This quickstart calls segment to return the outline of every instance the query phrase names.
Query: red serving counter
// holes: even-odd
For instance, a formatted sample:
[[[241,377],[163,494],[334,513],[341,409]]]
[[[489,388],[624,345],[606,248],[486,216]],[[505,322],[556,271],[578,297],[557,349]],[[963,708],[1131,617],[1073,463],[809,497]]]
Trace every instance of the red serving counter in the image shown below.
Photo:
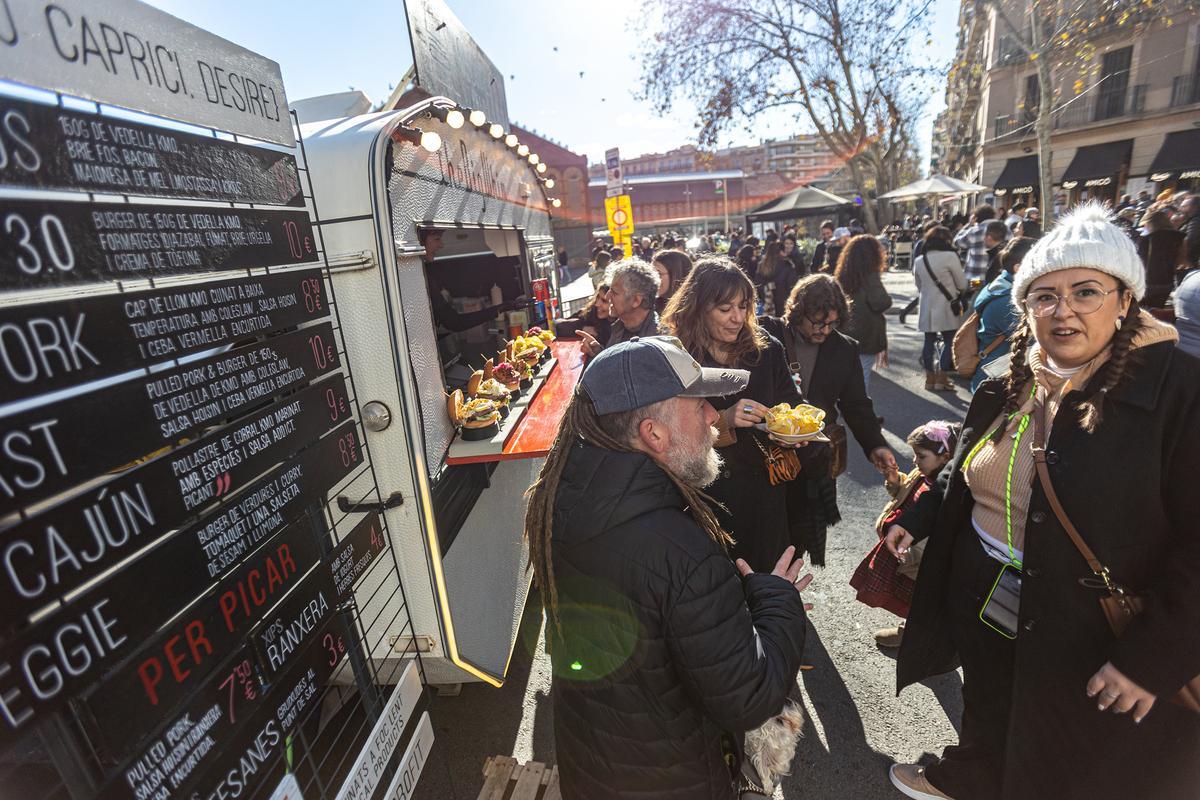
[[[544,457],[548,454],[557,432],[563,414],[582,372],[583,361],[579,340],[553,341],[551,348],[553,359],[547,363],[549,369],[536,377],[530,391],[533,397],[525,404],[518,402],[512,411],[519,414],[514,423],[513,414],[502,424],[500,434],[493,440],[481,442],[466,442],[456,438],[450,447],[446,460],[447,465],[456,465]]]

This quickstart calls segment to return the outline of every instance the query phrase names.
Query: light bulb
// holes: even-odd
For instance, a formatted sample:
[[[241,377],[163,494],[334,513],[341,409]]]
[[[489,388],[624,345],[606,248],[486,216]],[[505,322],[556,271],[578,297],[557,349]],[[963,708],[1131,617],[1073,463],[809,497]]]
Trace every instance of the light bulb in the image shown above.
[[[504,134],[503,128],[500,124],[496,123],[492,123],[489,129],[489,132],[492,137],[496,139],[500,139]]]
[[[504,143],[509,147],[516,147],[518,142],[518,137],[514,134],[510,133],[504,137]]]
[[[547,172],[547,165],[544,163],[539,163],[536,165],[536,169],[539,174]]]
[[[530,164],[535,165],[539,163],[540,159],[538,155],[534,153],[529,155],[528,159]]]
[[[481,127],[486,123],[487,119],[485,113],[481,110],[475,109],[470,112],[469,117],[470,123],[476,127]]]
[[[544,184],[547,189],[553,189],[556,183],[553,178],[547,178]]]
[[[517,152],[520,157],[527,157],[530,151],[527,145],[523,144],[517,148]]]
[[[427,151],[431,153],[437,152],[441,146],[441,137],[436,131],[422,131],[420,138],[420,146]]]
[[[553,208],[558,208],[562,206],[562,202],[559,198],[555,198],[551,201]]]
[[[445,121],[453,129],[459,129],[463,127],[466,120],[465,116],[461,110],[456,108],[447,111]]]

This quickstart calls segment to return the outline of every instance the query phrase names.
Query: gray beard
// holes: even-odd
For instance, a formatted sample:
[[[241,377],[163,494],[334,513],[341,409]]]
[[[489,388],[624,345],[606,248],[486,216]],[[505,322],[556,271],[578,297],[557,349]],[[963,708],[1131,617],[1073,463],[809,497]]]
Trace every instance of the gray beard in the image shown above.
[[[698,447],[692,448],[680,445],[667,454],[666,460],[668,468],[683,482],[697,489],[703,489],[712,484],[719,476],[723,460],[712,445],[716,438],[716,433],[714,429],[712,438],[708,441],[699,443]]]

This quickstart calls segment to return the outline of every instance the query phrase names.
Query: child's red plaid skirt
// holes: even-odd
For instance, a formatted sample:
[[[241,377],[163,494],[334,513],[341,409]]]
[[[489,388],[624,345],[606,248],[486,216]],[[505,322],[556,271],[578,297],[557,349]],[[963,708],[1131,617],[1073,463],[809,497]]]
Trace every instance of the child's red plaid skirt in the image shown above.
[[[883,608],[903,618],[907,617],[911,603],[915,581],[909,577],[899,574],[897,570],[899,563],[881,540],[875,548],[871,550],[855,571],[849,584],[857,590],[856,599],[868,606]]]

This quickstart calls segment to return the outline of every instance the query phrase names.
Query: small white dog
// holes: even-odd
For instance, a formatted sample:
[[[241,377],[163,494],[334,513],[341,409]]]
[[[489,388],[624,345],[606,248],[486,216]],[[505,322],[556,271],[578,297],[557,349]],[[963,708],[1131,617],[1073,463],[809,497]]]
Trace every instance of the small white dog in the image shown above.
[[[770,719],[757,729],[747,732],[744,745],[746,759],[750,762],[759,780],[751,782],[760,784],[767,798],[772,795],[780,778],[788,775],[804,723],[803,710],[792,701],[788,701],[780,713]],[[747,771],[743,769],[743,778],[751,778]]]

